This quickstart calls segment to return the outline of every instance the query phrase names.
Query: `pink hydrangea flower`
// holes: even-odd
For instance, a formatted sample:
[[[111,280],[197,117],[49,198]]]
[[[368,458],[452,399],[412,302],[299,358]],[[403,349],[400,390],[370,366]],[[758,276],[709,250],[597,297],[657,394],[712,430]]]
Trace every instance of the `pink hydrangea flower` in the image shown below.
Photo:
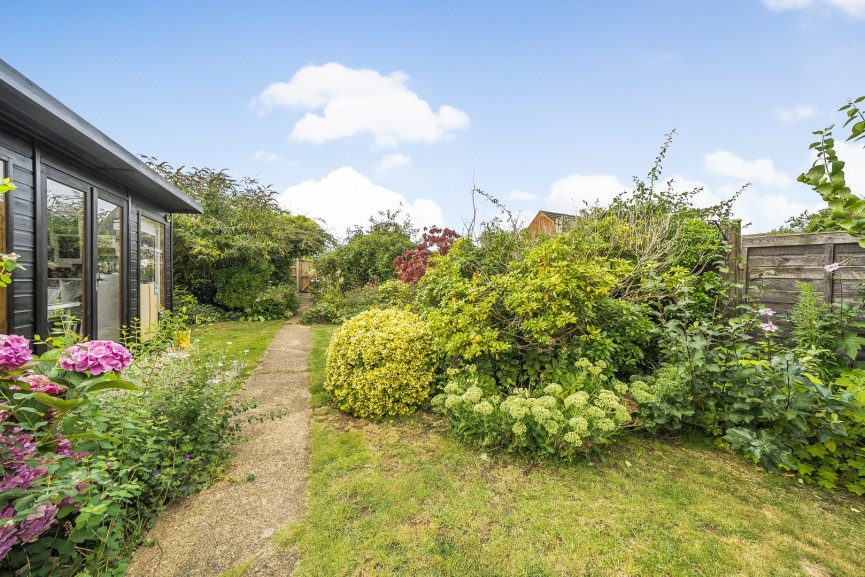
[[[0,335],[0,369],[4,368],[10,370],[17,369],[29,362],[32,358],[32,353],[30,349],[29,340],[18,335]]]
[[[824,266],[824,270],[829,273],[831,273],[841,268],[842,264],[836,262],[831,264],[827,265]]]
[[[96,376],[105,372],[126,370],[132,359],[130,352],[123,346],[116,342],[105,340],[95,340],[70,347],[65,351],[58,364],[65,370],[80,372],[89,371],[91,375]]]
[[[50,395],[57,396],[66,391],[67,387],[53,382],[46,376],[37,374],[31,374],[19,377],[19,381],[27,383],[30,387],[31,392],[41,392]]]
[[[758,314],[768,316],[772,316],[776,313],[773,309],[766,307],[765,307],[758,310]]]
[[[763,323],[762,322],[761,327],[764,331],[769,332],[774,332],[778,330],[778,327],[775,325],[770,321],[769,322]]]

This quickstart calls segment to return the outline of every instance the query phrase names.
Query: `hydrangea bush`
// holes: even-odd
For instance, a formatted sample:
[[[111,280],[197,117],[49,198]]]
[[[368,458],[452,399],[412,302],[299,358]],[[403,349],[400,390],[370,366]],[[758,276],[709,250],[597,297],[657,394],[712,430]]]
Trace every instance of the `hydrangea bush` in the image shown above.
[[[328,348],[324,388],[330,395],[338,408],[355,416],[376,419],[392,416],[410,414],[428,398],[433,377],[433,355],[430,335],[425,323],[420,317],[408,311],[395,309],[374,309],[362,313],[345,323],[333,336]]]
[[[574,371],[564,384],[552,383],[533,391],[518,387],[505,396],[497,392],[493,380],[479,374],[474,365],[448,371],[449,380],[442,393],[432,399],[433,407],[449,419],[457,435],[488,447],[497,447],[535,457],[556,457],[566,461],[607,443],[632,421],[627,385],[605,375],[603,361],[595,364],[581,358],[573,367]]]
[[[111,341],[74,342],[72,338],[51,338],[47,344],[53,347],[39,357],[31,354],[28,340],[14,335],[0,335],[0,459],[4,464],[0,484],[0,574],[40,577],[54,575],[123,575],[126,558],[166,502],[197,490],[209,482],[227,457],[229,444],[239,433],[237,415],[246,407],[235,400],[242,365],[215,354],[192,350],[138,358],[134,366],[128,349]],[[128,389],[117,394],[98,395],[106,389]]]
[[[0,486],[0,563],[18,546],[17,558],[10,561],[13,567],[45,560],[50,556],[48,549],[25,551],[23,546],[34,542],[62,519],[86,506],[93,488],[86,473],[76,477],[72,472],[79,471],[88,451],[72,451],[73,441],[85,437],[98,437],[82,423],[81,414],[96,405],[90,394],[109,388],[137,389],[135,385],[119,378],[115,373],[125,370],[131,361],[131,355],[122,345],[109,341],[95,341],[66,349],[59,357],[55,349],[38,358],[32,354],[29,340],[17,335],[0,335],[0,458],[3,462],[3,475]]]

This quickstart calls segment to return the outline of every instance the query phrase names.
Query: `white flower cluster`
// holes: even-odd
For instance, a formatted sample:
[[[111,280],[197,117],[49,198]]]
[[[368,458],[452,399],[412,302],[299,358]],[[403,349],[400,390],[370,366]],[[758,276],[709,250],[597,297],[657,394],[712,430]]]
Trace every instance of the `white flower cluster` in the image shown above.
[[[571,455],[574,450],[586,451],[591,447],[605,442],[632,418],[623,398],[629,391],[630,387],[618,380],[606,378],[602,371],[607,367],[602,361],[596,364],[581,358],[576,364],[577,372],[566,381],[566,386],[556,383],[546,384],[541,395],[535,396],[528,389],[518,388],[502,400],[502,396],[486,394],[480,386],[476,372],[470,371],[468,375],[448,372],[453,378],[445,387],[442,394],[433,399],[433,404],[450,416],[453,421],[463,423],[471,422],[477,435],[496,439],[539,450],[564,452]]]

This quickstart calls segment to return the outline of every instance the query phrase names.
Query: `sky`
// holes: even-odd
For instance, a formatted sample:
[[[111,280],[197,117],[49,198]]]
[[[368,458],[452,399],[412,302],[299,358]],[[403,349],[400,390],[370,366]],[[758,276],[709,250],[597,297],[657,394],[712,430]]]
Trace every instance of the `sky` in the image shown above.
[[[480,220],[496,215],[495,207],[479,198],[473,210],[471,190],[479,187],[527,223],[540,209],[570,213],[585,202],[607,202],[648,172],[668,132],[677,131],[664,163],[663,180],[673,179],[676,189],[703,188],[697,202],[708,204],[724,199],[749,183],[734,207],[749,233],[767,232],[794,215],[823,206],[819,195],[795,179],[811,165],[812,131],[845,120],[838,107],[865,93],[861,72],[865,53],[865,0],[570,0],[309,1],[267,0],[29,1],[3,0],[1,58],[128,150],[178,166],[226,169],[233,177],[254,177],[273,187],[286,209],[318,219],[337,237],[380,211],[402,209],[417,227],[444,225],[462,232],[476,209]],[[852,190],[865,195],[865,148],[838,143]]]

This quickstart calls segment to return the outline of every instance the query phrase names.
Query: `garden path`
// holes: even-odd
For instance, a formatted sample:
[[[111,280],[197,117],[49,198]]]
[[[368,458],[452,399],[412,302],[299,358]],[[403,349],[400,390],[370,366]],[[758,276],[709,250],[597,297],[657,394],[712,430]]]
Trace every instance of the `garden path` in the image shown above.
[[[278,417],[248,424],[244,430],[248,440],[237,447],[235,457],[224,479],[202,492],[171,505],[161,514],[155,527],[148,536],[156,545],[141,548],[134,554],[127,577],[213,577],[235,567],[250,563],[246,576],[289,576],[296,561],[296,554],[278,548],[271,537],[280,527],[300,519],[303,511],[308,461],[310,415],[307,360],[311,347],[310,328],[299,324],[297,315],[280,329],[246,384],[242,394],[257,402],[256,414],[278,413]]]

